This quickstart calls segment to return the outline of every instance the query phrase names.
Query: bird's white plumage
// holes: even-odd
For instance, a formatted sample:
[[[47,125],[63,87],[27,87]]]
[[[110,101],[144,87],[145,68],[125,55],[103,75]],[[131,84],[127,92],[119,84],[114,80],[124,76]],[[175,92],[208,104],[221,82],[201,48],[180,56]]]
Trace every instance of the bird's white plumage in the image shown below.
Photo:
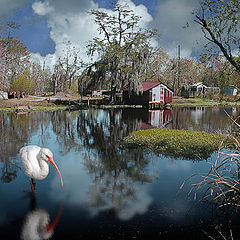
[[[46,154],[52,156],[52,152],[48,149],[44,148],[40,148],[39,146],[31,145],[30,146],[26,146],[21,148],[20,151],[20,159],[23,166],[25,170],[25,174],[31,178],[39,180],[46,178],[49,172],[49,166],[47,161]]]

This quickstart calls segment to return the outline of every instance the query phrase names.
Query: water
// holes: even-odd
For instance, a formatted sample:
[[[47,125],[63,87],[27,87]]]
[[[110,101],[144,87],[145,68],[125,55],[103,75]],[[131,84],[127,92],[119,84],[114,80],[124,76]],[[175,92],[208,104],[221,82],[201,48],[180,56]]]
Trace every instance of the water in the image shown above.
[[[128,109],[120,110],[96,110],[44,112],[37,112],[28,114],[0,113],[0,134],[1,138],[0,165],[1,170],[0,195],[0,229],[1,239],[150,239],[183,239],[206,239],[205,231],[210,235],[215,234],[214,225],[223,223],[227,230],[229,226],[234,230],[240,223],[232,216],[227,217],[207,203],[200,203],[194,207],[194,194],[188,195],[192,184],[200,180],[199,176],[190,179],[180,192],[179,189],[184,180],[191,175],[209,171],[211,159],[201,161],[172,158],[145,152],[141,149],[135,150],[127,150],[119,149],[120,140],[134,130],[161,127],[204,130],[210,132],[228,132],[232,130],[231,121],[223,110],[236,117],[240,110],[232,108],[227,109],[219,108],[177,108],[172,110],[160,111],[153,111]],[[35,197],[30,194],[30,184],[19,161],[19,149],[25,145],[38,145],[50,148],[54,154],[54,158],[63,178],[64,186],[61,190],[60,179],[52,166],[49,175],[44,181],[37,181]],[[38,227],[38,221],[46,223],[42,227]],[[197,194],[198,200],[202,193],[200,189]],[[229,219],[235,219],[230,224]]]

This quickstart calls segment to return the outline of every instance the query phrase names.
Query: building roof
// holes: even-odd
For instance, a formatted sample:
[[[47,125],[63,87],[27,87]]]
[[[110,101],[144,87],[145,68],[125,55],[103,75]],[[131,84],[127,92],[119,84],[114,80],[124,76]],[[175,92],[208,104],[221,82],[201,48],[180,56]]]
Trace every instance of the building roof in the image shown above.
[[[204,82],[199,82],[195,83],[189,86],[196,87],[200,87],[201,86],[206,88],[208,87],[204,84],[202,83]]]
[[[161,82],[142,82],[143,91],[147,91],[161,84],[162,85],[166,86],[164,87],[166,88],[173,93],[173,90],[171,89],[165,84]]]
[[[142,82],[143,91],[148,91],[148,90],[153,88],[161,84],[161,82]]]

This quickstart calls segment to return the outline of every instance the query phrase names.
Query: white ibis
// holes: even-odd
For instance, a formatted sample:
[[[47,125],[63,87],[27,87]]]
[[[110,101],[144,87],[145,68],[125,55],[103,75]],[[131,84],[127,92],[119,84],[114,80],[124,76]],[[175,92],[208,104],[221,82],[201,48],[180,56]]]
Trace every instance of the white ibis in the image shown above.
[[[32,179],[30,180],[32,192],[34,192],[35,188],[35,184],[34,179],[41,180],[45,179],[48,176],[49,172],[49,164],[47,163],[51,163],[52,165],[56,170],[60,178],[62,187],[63,187],[63,181],[60,172],[53,159],[53,154],[49,149],[45,148],[40,148],[39,146],[31,145],[30,146],[26,146],[21,148],[20,151],[20,159],[22,164],[25,169],[25,175],[26,175]]]

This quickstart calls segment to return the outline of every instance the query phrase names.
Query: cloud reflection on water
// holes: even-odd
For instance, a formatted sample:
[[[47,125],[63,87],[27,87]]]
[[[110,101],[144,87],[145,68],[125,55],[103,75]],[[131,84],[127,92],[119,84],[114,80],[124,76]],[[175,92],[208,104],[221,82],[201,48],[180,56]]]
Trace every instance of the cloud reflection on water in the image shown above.
[[[82,208],[86,208],[88,211],[90,216],[93,217],[106,210],[114,210],[118,218],[122,220],[129,220],[137,214],[144,214],[148,209],[152,201],[152,197],[148,194],[147,186],[137,181],[136,182],[123,171],[119,174],[115,175],[112,172],[104,171],[98,175],[90,174],[88,169],[83,164],[78,157],[84,154],[72,153],[64,157],[65,161],[59,161],[59,168],[61,170],[64,181],[64,186],[63,191],[59,191],[55,186],[59,180],[56,175],[52,180],[51,185],[50,197],[56,201],[64,201],[66,205]],[[151,182],[155,177],[155,176],[145,174],[144,177],[145,181]]]

